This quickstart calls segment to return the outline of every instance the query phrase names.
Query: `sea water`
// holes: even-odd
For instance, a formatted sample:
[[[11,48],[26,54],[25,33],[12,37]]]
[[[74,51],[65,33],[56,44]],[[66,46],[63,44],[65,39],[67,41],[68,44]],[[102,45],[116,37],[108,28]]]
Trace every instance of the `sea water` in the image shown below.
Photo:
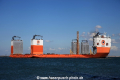
[[[102,58],[65,58],[67,59],[61,58],[16,58],[4,57],[0,57],[0,80],[45,80],[45,78],[49,80],[59,80],[57,79],[55,78],[61,78],[60,80],[120,80],[120,57],[116,57]]]

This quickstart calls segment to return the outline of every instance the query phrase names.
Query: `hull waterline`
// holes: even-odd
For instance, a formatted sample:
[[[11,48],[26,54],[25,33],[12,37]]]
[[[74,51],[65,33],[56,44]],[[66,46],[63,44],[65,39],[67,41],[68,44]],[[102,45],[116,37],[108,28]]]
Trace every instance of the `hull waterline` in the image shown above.
[[[110,53],[102,53],[98,54],[100,53],[93,55],[84,55],[80,54],[82,55],[77,54],[79,55],[75,54],[52,54],[46,55],[48,54],[36,55],[31,56],[34,58],[104,58]]]

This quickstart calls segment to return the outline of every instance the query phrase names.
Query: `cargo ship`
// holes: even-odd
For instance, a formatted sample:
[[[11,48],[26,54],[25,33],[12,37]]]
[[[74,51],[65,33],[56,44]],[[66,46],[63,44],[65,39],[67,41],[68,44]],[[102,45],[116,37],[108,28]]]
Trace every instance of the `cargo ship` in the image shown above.
[[[35,34],[31,40],[31,53],[29,54],[24,54],[24,55],[22,54],[23,50],[22,48],[23,44],[22,40],[14,40],[14,38],[11,41],[11,53],[10,57],[17,58],[104,58],[109,54],[111,46],[111,39],[108,35],[107,37],[106,34],[101,35],[99,32],[94,35],[93,38],[93,44],[92,49],[93,47],[93,53],[90,49],[90,54],[89,51],[89,44],[87,40],[82,40],[81,45],[81,54],[80,51],[79,34],[79,33],[77,30],[77,39],[74,39],[77,41],[73,42],[75,41],[72,41],[71,46],[70,54],[43,54],[43,41],[42,37],[41,39],[35,39],[36,36],[38,36],[43,37],[39,35],[36,35]],[[13,36],[15,37],[17,36]]]

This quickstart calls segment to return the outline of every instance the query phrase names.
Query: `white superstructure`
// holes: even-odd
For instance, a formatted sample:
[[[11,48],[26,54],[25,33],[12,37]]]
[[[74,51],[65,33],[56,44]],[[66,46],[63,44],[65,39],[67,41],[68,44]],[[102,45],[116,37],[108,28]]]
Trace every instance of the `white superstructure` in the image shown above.
[[[96,54],[98,52],[99,52],[105,51],[106,53],[106,49],[111,47],[111,38],[106,36],[104,33],[104,35],[100,35],[99,31],[94,37],[93,35],[93,53]],[[98,49],[99,49],[100,50],[98,50]]]

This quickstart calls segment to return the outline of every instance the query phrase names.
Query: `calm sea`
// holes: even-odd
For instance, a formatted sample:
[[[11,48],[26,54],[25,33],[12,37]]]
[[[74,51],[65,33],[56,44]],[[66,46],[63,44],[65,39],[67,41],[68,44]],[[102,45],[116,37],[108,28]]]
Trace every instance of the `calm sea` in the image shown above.
[[[49,77],[47,78],[54,77],[67,77],[69,78],[73,77],[75,78],[69,80],[78,80],[79,78],[79,77],[83,77],[84,78],[80,80],[120,80],[120,58],[116,57],[117,58],[93,58],[81,59],[83,58],[77,59],[50,59],[42,58],[44,59],[36,58],[16,58],[4,57],[0,57],[0,80],[38,80],[36,79],[40,80],[41,77]],[[66,80],[68,80],[67,79],[63,79]],[[76,78],[78,77],[78,79]],[[62,78],[61,80],[63,80]]]

